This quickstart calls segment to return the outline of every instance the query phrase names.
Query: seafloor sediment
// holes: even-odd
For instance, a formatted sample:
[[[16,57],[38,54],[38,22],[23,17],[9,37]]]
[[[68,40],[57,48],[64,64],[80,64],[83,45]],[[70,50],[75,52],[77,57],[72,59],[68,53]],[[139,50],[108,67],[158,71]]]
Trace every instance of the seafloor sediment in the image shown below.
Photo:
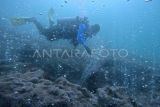
[[[154,76],[154,83],[152,83],[152,77],[150,69],[147,70],[148,66],[143,66],[133,62],[116,61],[113,66],[112,60],[105,60],[105,62],[101,63],[99,69],[94,70],[84,81],[79,80],[82,74],[76,67],[74,68],[69,64],[65,62],[56,62],[60,65],[55,64],[48,66],[43,67],[43,66],[39,64],[35,64],[27,62],[23,63],[22,62],[10,63],[4,61],[0,63],[0,107],[159,107],[160,105],[159,101],[160,97],[159,92],[159,80],[160,80],[158,75]],[[128,69],[127,71],[129,76],[125,77],[125,69],[122,69],[124,64],[124,68]],[[126,84],[122,81],[127,81],[128,87],[125,87]],[[59,65],[63,66],[63,69],[59,69]],[[83,83],[78,83],[77,81],[81,82]],[[136,79],[133,77],[137,77]]]
[[[44,78],[44,71],[40,69],[35,68],[31,68],[26,71],[22,73],[18,72],[12,72],[6,75],[1,76],[0,79],[0,107],[138,107],[139,105],[132,98],[128,96],[124,93],[124,89],[120,87],[112,87],[106,86],[102,88],[98,88],[96,92],[97,93],[92,93],[87,90],[87,89],[82,87],[79,85],[73,84],[68,81],[63,77],[61,77],[55,80],[56,81],[51,81]]]

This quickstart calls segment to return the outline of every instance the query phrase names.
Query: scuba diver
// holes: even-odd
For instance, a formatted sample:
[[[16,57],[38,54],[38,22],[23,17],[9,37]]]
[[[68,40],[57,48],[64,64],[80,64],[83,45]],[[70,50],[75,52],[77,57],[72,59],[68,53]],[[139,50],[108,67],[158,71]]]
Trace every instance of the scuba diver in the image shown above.
[[[83,18],[78,16],[74,18],[65,18],[57,20],[57,24],[55,24],[53,20],[54,10],[50,8],[48,16],[49,20],[49,27],[47,28],[43,27],[34,17],[28,18],[13,18],[11,21],[13,25],[21,25],[29,23],[33,23],[36,27],[38,29],[39,33],[45,36],[48,40],[52,41],[60,39],[70,39],[72,44],[76,47],[80,44],[86,49],[87,53],[91,55],[91,50],[86,44],[86,39],[89,38],[90,38],[95,35],[100,31],[100,26],[97,24],[93,25],[89,25],[89,22],[87,17],[83,17]]]

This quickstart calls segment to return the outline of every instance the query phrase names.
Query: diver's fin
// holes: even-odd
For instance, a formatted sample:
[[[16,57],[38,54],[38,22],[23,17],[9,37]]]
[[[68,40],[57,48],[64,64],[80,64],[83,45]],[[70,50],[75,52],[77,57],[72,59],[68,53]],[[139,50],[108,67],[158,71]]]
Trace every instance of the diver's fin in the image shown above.
[[[48,15],[49,21],[53,21],[55,12],[53,8],[50,8],[48,12]]]
[[[35,19],[28,17],[22,18],[18,17],[16,18],[12,18],[11,21],[12,25],[17,26],[23,25],[33,21]]]

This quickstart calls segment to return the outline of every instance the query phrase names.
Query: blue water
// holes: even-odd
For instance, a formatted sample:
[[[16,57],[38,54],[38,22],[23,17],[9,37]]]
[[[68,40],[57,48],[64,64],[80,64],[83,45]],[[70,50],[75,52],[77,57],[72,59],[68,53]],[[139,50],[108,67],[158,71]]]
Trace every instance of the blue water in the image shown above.
[[[149,2],[145,2],[145,0],[129,0],[131,1],[123,0],[67,0],[67,3],[64,2],[64,0],[26,0],[27,1],[21,0],[13,0],[15,1],[7,0],[0,0],[0,13],[1,21],[5,24],[2,25],[20,32],[25,31],[29,32],[32,31],[39,33],[34,26],[30,25],[23,26],[16,28],[7,23],[8,19],[14,17],[20,16],[35,17],[45,26],[49,25],[48,24],[48,20],[47,13],[50,8],[53,8],[55,11],[55,20],[63,17],[86,16],[89,18],[90,23],[94,24],[97,23],[101,25],[101,30],[99,34],[95,37],[88,41],[91,47],[98,47],[103,46],[109,48],[118,48],[122,49],[123,48],[128,50],[130,54],[132,54],[150,59],[158,64],[160,58],[159,53],[160,55],[160,42],[159,44],[160,38],[159,36],[160,32],[160,0],[153,0]],[[5,18],[6,20],[1,20]]]
[[[135,94],[136,98],[140,99],[144,103],[150,103],[155,100],[158,102],[156,107],[159,107],[159,103],[160,77],[159,73],[160,67],[160,6],[160,0],[151,0],[147,2],[147,0],[1,0],[0,3],[0,77],[2,72],[8,72],[4,67],[9,68],[13,61],[13,68],[10,70],[21,71],[28,63],[31,70],[30,64],[44,70],[46,72],[50,72],[46,75],[56,78],[62,76],[72,82],[82,85],[87,79],[91,80],[91,83],[96,86],[102,81],[97,82],[97,80],[109,80],[111,86],[122,86],[128,89],[129,94]],[[112,57],[106,58],[89,57],[63,59],[59,59],[55,57],[51,58],[38,59],[31,57],[34,50],[43,48],[48,49],[53,48],[70,49],[74,49],[73,45],[71,44],[69,40],[48,41],[44,35],[40,35],[36,27],[31,23],[20,26],[13,26],[10,21],[11,18],[18,17],[35,17],[44,27],[48,27],[49,24],[48,19],[48,9],[53,8],[55,12],[54,17],[54,21],[66,17],[86,16],[89,20],[90,24],[99,24],[101,28],[100,32],[92,38],[87,40],[87,45],[92,49],[126,49],[129,55],[123,59],[116,60]],[[146,98],[151,102],[148,102],[142,98],[139,92],[143,92],[147,95]],[[98,76],[99,71],[103,73],[104,79]],[[77,49],[85,49],[81,46],[78,46]],[[99,78],[95,80],[97,75]],[[25,65],[22,67],[21,63]],[[105,85],[108,85],[108,81]],[[145,89],[148,90],[144,92]],[[6,64],[6,66],[2,66]]]

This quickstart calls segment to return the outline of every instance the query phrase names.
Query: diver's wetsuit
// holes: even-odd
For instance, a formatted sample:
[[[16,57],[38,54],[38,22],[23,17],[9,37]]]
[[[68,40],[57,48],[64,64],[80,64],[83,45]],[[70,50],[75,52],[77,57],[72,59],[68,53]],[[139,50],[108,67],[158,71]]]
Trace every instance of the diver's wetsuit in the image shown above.
[[[47,27],[47,29],[42,26],[37,20],[34,20],[33,22],[36,26],[41,34],[46,36],[48,40],[52,40],[51,41],[59,39],[71,39],[72,44],[76,47],[78,44],[82,44],[85,47],[87,47],[85,43],[86,39],[85,34],[88,28],[88,22],[87,18],[83,18],[77,17],[76,18],[68,19],[63,19],[57,20],[57,24],[49,27],[48,29]]]

